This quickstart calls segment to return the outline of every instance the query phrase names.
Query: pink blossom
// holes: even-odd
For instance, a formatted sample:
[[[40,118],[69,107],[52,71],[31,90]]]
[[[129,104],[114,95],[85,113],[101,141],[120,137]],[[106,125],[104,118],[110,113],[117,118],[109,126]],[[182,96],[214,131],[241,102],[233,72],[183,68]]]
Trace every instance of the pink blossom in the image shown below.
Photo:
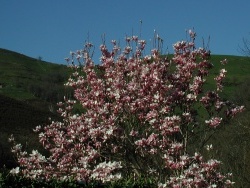
[[[189,32],[189,34],[191,38],[195,38],[196,37],[196,33],[190,29]]]
[[[227,61],[229,60],[225,59],[221,61],[220,61],[222,65],[225,65],[229,62]]]
[[[222,119],[222,118],[217,117],[213,117],[209,120],[207,120],[204,122],[210,126],[210,127],[215,128],[221,123]]]

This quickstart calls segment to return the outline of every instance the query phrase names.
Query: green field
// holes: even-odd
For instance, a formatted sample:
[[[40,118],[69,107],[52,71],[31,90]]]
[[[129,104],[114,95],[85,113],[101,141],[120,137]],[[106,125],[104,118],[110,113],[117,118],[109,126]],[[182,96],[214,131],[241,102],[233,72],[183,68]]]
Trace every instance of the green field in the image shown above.
[[[214,85],[215,82],[212,78],[219,74],[219,69],[224,68],[227,70],[225,82],[224,80],[224,90],[223,92],[227,95],[225,96],[229,97],[234,93],[236,86],[237,86],[244,83],[250,76],[250,58],[239,56],[216,55],[215,55],[211,57],[211,62],[213,63],[214,67],[211,71],[211,75],[208,79],[209,85]],[[220,64],[220,61],[224,59],[228,59],[228,64],[224,66]]]
[[[55,102],[54,99],[49,100],[49,93],[46,99],[46,95],[45,92],[43,97],[41,94],[43,92],[46,90],[53,90],[54,93],[57,88],[57,92],[61,92],[64,86],[63,85],[69,76],[70,70],[66,66],[62,65],[54,64],[38,60],[38,59],[31,58],[21,54],[3,49],[0,49],[0,84],[2,84],[2,89],[0,90],[0,94],[19,100],[24,101],[33,101],[41,99],[45,101],[51,101]]]

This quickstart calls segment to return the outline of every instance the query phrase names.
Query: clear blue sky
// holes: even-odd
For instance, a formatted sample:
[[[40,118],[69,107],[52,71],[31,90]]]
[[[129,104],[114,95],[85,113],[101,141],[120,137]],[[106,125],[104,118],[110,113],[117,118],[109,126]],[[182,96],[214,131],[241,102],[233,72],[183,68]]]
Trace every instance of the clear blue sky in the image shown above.
[[[185,29],[194,28],[197,34],[197,42],[202,45],[202,36],[206,42],[210,35],[210,49],[212,54],[241,55],[238,51],[238,45],[242,45],[242,37],[250,38],[250,0],[171,0],[105,0],[29,0],[0,0],[0,47],[11,50],[36,58],[40,56],[46,61],[65,64],[64,58],[68,56],[70,51],[81,49],[89,34],[89,40],[95,44],[96,48],[96,56],[99,56],[99,46],[101,42],[101,35],[105,32],[107,44],[112,39],[123,41],[125,35],[132,35],[132,30],[134,35],[139,35],[140,21],[142,19],[142,38],[148,41],[153,37],[154,28],[164,40],[164,46],[171,52],[173,43],[186,38]]]

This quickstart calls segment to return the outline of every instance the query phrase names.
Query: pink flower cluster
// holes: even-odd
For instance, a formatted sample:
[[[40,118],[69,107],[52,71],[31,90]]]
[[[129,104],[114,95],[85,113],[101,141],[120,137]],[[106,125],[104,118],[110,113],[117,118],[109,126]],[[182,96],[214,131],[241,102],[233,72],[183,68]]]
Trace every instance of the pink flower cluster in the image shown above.
[[[175,53],[172,58],[161,55],[159,47],[151,50],[151,55],[143,55],[146,45],[146,41],[140,39],[136,36],[126,37],[126,45],[123,50],[117,45],[116,41],[112,40],[113,47],[110,52],[104,43],[100,46],[101,56],[101,64],[95,66],[91,55],[93,44],[87,43],[81,51],[71,52],[71,60],[77,59],[79,66],[74,64],[70,67],[75,71],[69,79],[66,85],[75,88],[75,100],[66,99],[58,104],[58,111],[63,118],[63,122],[53,122],[45,127],[39,126],[33,131],[39,132],[39,139],[44,148],[51,153],[48,157],[43,156],[35,150],[29,155],[21,150],[21,144],[14,145],[12,149],[17,156],[20,167],[17,172],[31,178],[39,178],[47,180],[54,178],[63,179],[75,179],[81,181],[99,180],[104,182],[118,179],[129,176],[152,176],[160,182],[159,187],[165,186],[170,187],[207,187],[216,185],[220,187],[229,187],[231,181],[217,171],[220,163],[215,160],[205,162],[199,154],[192,155],[188,150],[189,140],[195,129],[208,124],[212,129],[222,124],[221,112],[226,111],[229,116],[233,116],[243,108],[238,106],[232,107],[220,99],[218,91],[222,89],[221,85],[226,71],[222,69],[217,79],[217,90],[203,93],[203,86],[212,65],[209,61],[210,52],[202,48],[196,48],[194,42],[196,34],[190,30],[191,41],[181,41],[173,45]],[[207,111],[206,118],[197,126],[198,116],[195,112],[198,105]],[[79,114],[73,113],[75,103],[81,104],[83,113]],[[163,42],[157,34],[156,42]],[[70,62],[70,57],[65,59]],[[12,137],[11,142],[15,142]]]
[[[205,123],[207,124],[211,127],[217,128],[215,127],[219,126],[220,122],[221,124],[222,118],[217,117],[213,117],[209,120],[206,120]]]
[[[160,188],[166,188],[170,187],[174,188],[191,187],[196,187],[200,188],[205,187],[209,188],[220,187],[232,187],[234,183],[234,182],[230,181],[229,179],[225,180],[226,176],[221,174],[218,170],[220,165],[220,161],[219,161],[212,159],[206,162],[205,162],[200,154],[196,153],[194,157],[189,157],[185,156],[180,159],[181,163],[178,163],[181,169],[182,168],[183,169],[180,174],[173,176],[172,175],[166,183],[159,183],[158,186]],[[227,175],[230,176],[230,174]]]

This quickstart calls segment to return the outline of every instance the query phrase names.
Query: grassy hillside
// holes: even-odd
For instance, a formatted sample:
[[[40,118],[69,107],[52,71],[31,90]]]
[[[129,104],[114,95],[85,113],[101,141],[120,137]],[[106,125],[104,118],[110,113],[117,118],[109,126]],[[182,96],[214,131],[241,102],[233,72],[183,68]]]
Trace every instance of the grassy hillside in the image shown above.
[[[224,80],[224,93],[226,98],[228,98],[232,96],[237,86],[244,83],[250,76],[250,58],[246,57],[239,56],[219,55],[212,55],[211,60],[212,64],[213,62],[214,67],[211,71],[211,73],[208,79],[208,83],[209,88],[213,88],[215,85],[215,81],[212,79],[219,74],[219,69],[224,68],[227,70],[225,82]],[[220,64],[220,61],[225,59],[229,60],[228,61],[228,64],[224,65],[224,66]]]
[[[47,108],[51,103],[55,103],[60,100],[62,100],[64,93],[68,91],[63,85],[66,81],[70,73],[70,69],[63,65],[54,64],[38,60],[18,53],[3,49],[0,49],[0,84],[3,86],[0,89],[0,94],[13,98],[17,100],[24,101],[34,106],[39,107],[43,109]]]

